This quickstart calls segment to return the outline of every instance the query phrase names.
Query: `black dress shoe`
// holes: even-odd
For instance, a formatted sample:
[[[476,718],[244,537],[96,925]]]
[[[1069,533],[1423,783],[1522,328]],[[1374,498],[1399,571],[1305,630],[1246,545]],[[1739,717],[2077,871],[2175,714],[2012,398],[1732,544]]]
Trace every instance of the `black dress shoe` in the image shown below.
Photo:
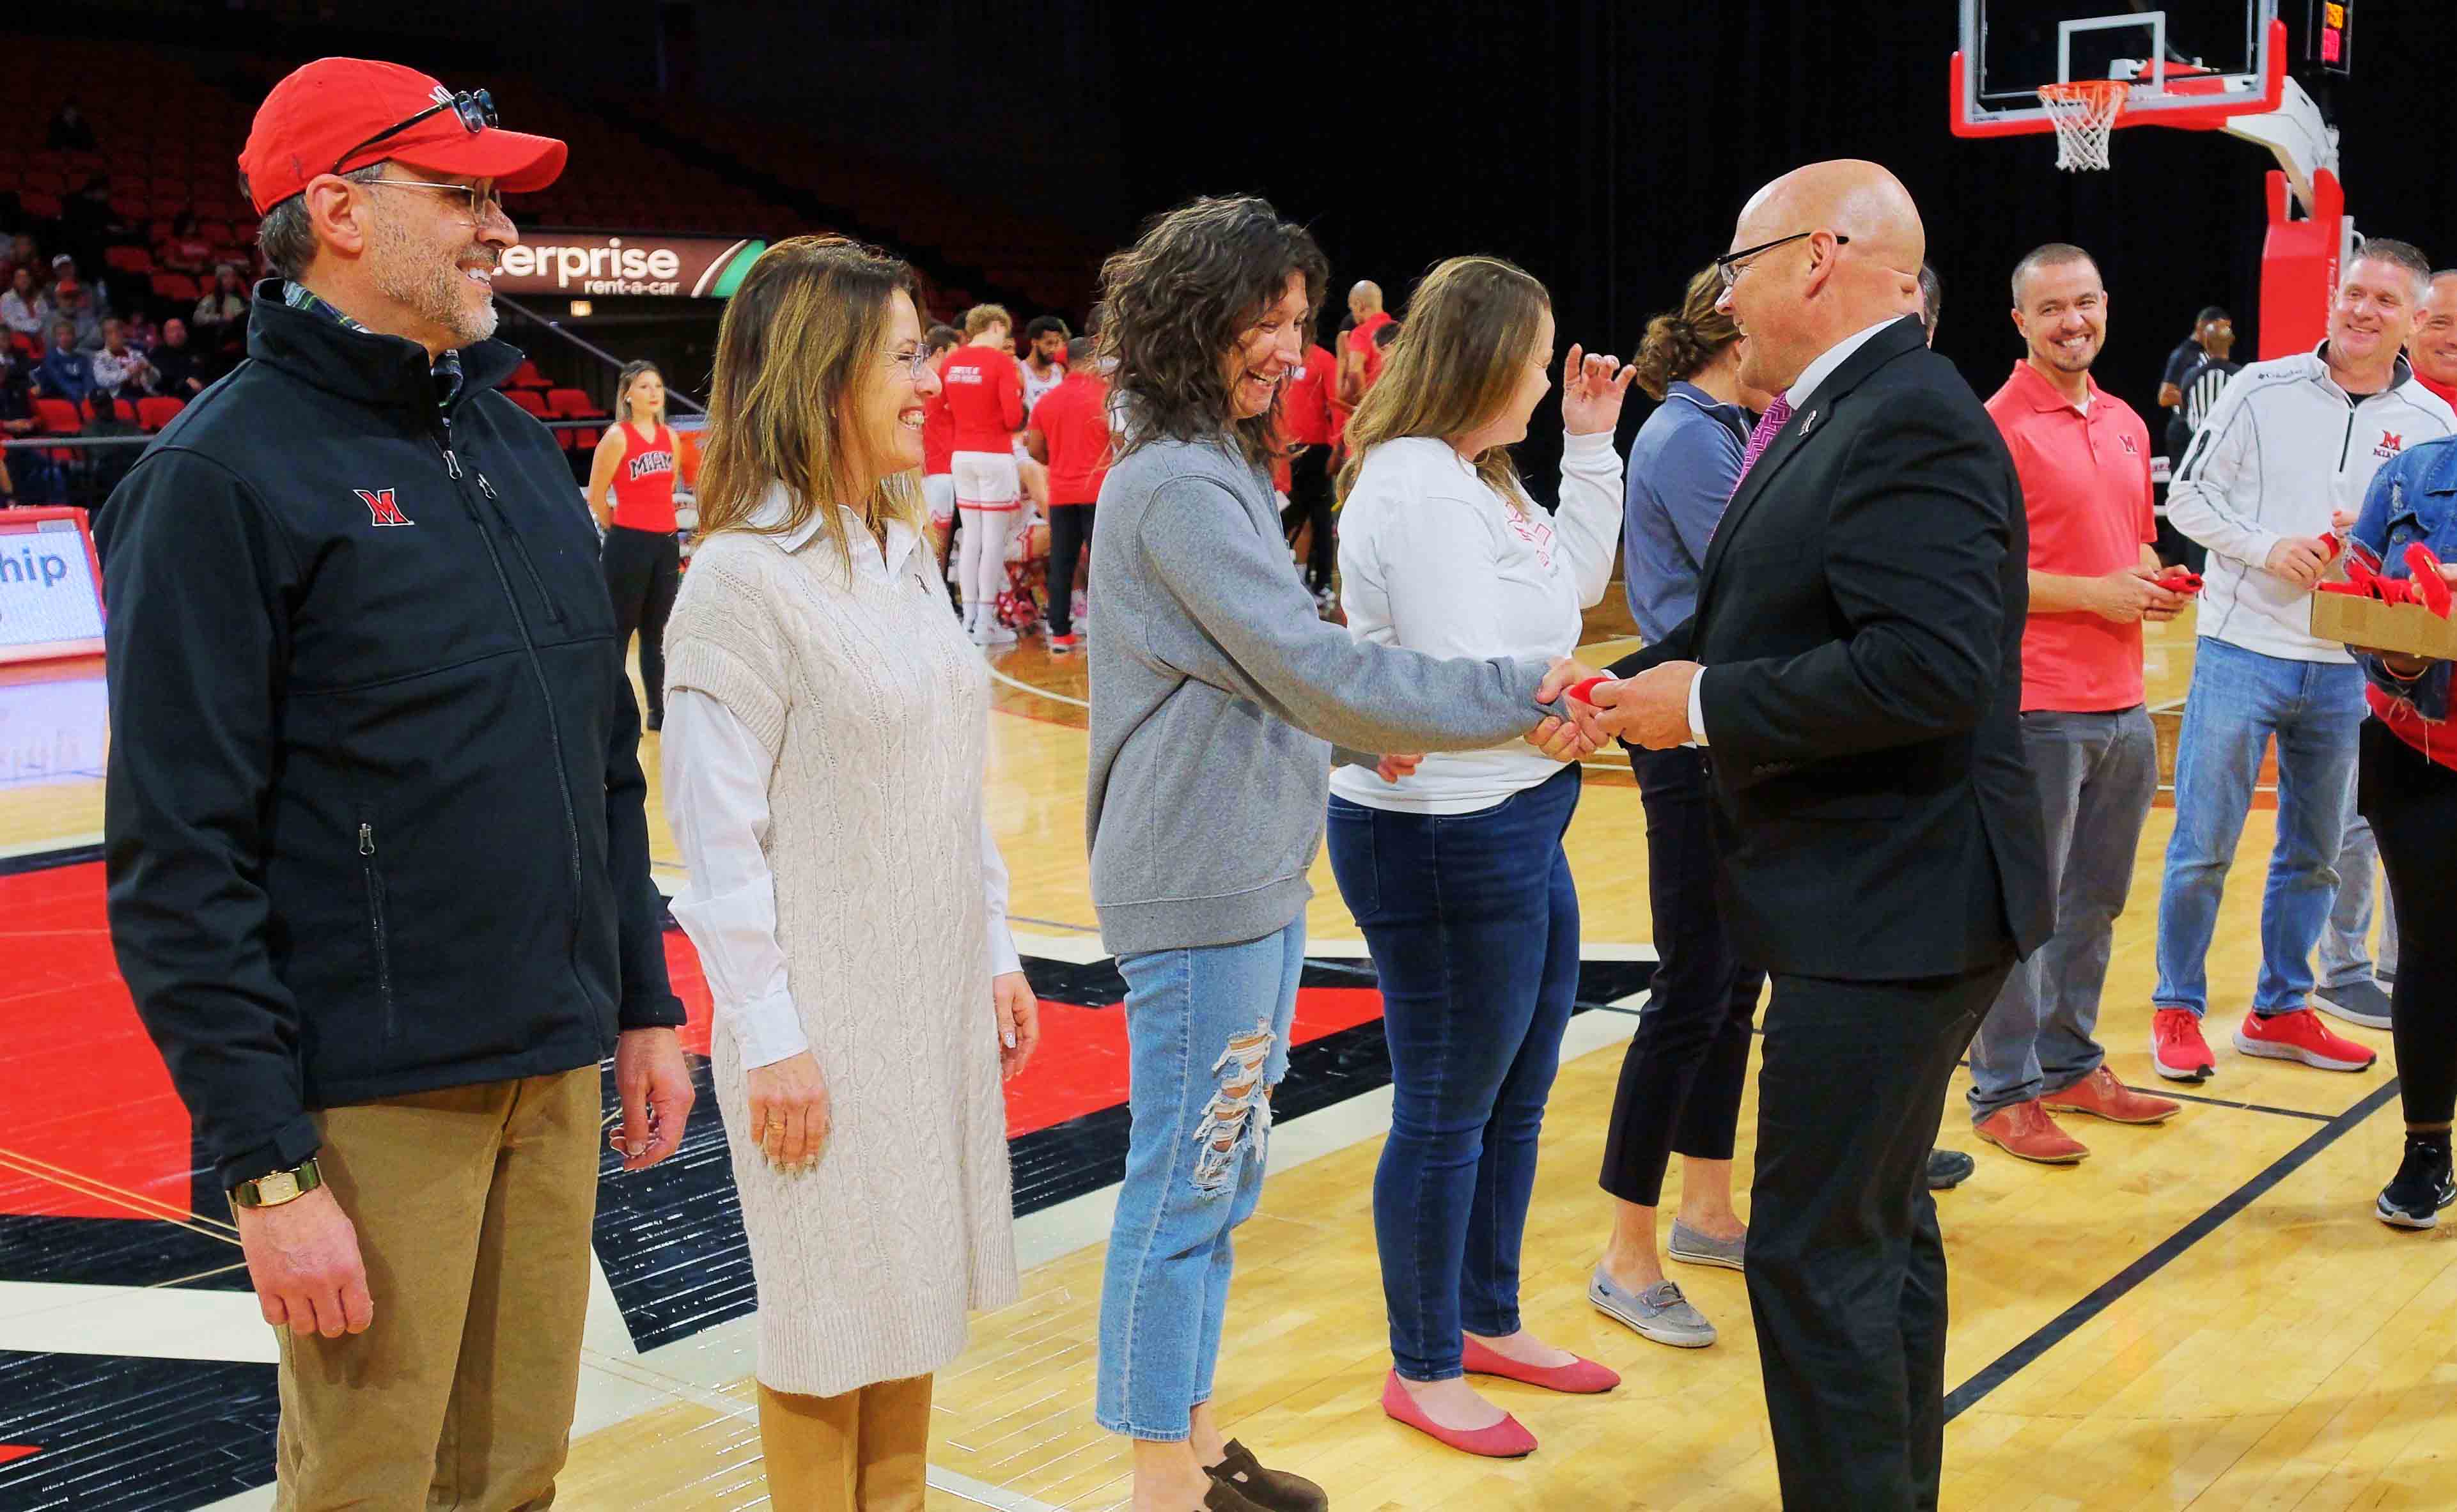
[[[1217,1488],[1227,1488],[1266,1512],[1327,1512],[1330,1503],[1326,1493],[1315,1483],[1291,1474],[1264,1467],[1239,1441],[1228,1440],[1223,1460],[1207,1468]]]
[[[1975,1169],[1975,1160],[1969,1153],[1944,1149],[1932,1149],[1927,1160],[1925,1184],[1931,1191],[1950,1190],[1968,1178]]]

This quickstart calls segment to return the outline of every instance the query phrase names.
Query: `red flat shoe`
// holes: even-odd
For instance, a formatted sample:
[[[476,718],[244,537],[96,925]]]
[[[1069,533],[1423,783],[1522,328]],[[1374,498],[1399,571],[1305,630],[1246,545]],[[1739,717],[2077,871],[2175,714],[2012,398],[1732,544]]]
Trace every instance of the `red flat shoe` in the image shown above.
[[[1506,1414],[1499,1423],[1476,1430],[1459,1430],[1439,1425],[1422,1411],[1394,1370],[1388,1376],[1382,1398],[1383,1410],[1392,1419],[1415,1429],[1448,1446],[1476,1456],[1499,1459],[1522,1459],[1538,1447],[1538,1440],[1513,1417]]]
[[[1587,1395],[1609,1392],[1621,1383],[1621,1377],[1609,1368],[1578,1357],[1571,1365],[1549,1367],[1534,1365],[1509,1358],[1471,1337],[1464,1338],[1463,1366],[1468,1373],[1498,1377],[1562,1393]]]

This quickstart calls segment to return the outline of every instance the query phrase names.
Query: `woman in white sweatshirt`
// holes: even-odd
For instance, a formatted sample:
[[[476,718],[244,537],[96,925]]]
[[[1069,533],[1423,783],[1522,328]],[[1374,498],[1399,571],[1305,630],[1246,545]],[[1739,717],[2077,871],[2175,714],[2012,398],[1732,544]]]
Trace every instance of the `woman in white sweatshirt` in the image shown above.
[[[1385,1382],[1383,1408],[1394,1418],[1467,1452],[1511,1458],[1536,1448],[1534,1436],[1465,1383],[1468,1371],[1580,1394],[1609,1390],[1620,1377],[1522,1330],[1518,1304],[1518,1248],[1535,1175],[1538,1130],[1579,978],[1579,907],[1561,842],[1579,797],[1580,772],[1519,743],[1429,757],[1396,783],[1344,768],[1332,776],[1328,838],[1336,880],[1365,935],[1380,978],[1394,1080],[1394,1126],[1377,1171],[1373,1205],[1395,1369]],[[1565,435],[1559,513],[1549,514],[1529,500],[1508,454],[1549,387],[1556,332],[1547,293],[1535,278],[1499,259],[1463,257],[1441,263],[1419,284],[1381,378],[1349,424],[1339,549],[1344,611],[1358,638],[1438,655],[1547,660],[1571,654],[1581,635],[1581,611],[1605,593],[1622,519],[1622,468],[1612,435],[1632,372],[1573,345],[1562,367]]]

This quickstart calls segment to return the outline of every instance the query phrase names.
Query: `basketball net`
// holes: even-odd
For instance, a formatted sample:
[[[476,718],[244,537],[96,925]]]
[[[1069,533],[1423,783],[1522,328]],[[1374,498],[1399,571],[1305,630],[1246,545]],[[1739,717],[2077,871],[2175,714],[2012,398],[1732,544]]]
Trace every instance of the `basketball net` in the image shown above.
[[[2054,126],[2058,144],[2057,169],[2070,172],[2108,170],[2112,134],[2129,94],[2130,85],[2120,80],[2081,80],[2042,86],[2036,92]]]

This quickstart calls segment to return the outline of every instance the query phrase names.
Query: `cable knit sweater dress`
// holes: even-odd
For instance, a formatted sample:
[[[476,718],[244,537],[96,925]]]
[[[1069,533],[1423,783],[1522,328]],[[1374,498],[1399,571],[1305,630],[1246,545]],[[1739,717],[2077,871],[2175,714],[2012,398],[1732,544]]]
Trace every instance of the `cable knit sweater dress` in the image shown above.
[[[708,538],[692,561],[667,632],[668,688],[697,690],[721,701],[774,756],[766,849],[792,996],[830,1094],[833,1129],[815,1168],[782,1174],[751,1143],[742,1055],[720,1014],[712,1046],[713,1072],[759,1291],[758,1378],[775,1391],[821,1396],[937,1371],[964,1349],[968,1311],[1002,1307],[1018,1295],[1003,1103],[998,1064],[980,835],[988,688],[987,671],[930,579],[931,552],[914,549],[893,578],[848,571],[824,534],[789,552],[773,537],[730,530]]]

